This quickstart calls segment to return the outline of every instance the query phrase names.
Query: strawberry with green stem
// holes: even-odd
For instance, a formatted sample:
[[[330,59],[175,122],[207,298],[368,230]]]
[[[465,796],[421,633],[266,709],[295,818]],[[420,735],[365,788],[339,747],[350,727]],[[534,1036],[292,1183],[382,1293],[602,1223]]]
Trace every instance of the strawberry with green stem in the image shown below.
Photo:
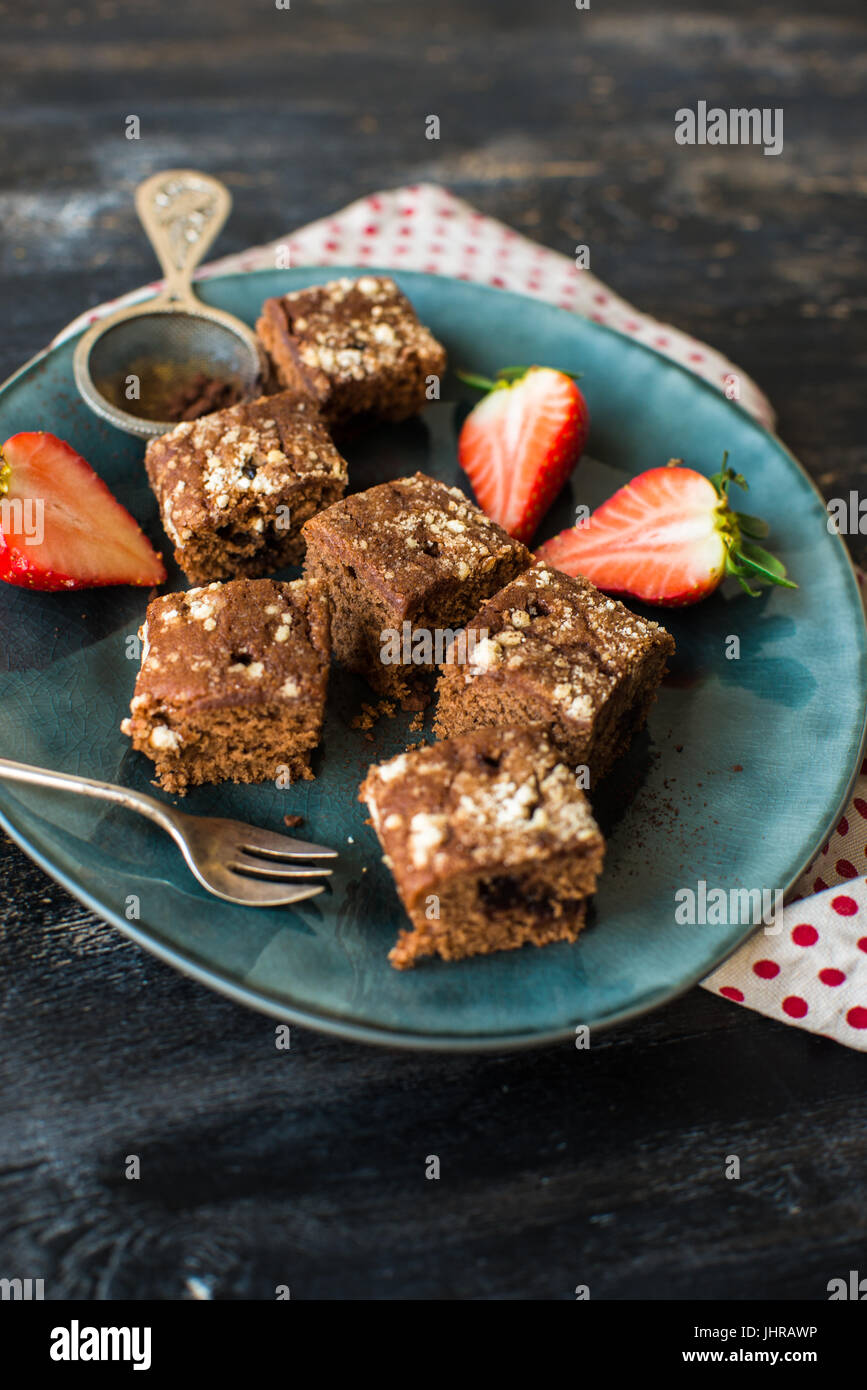
[[[727,491],[732,484],[748,491],[746,480],[728,466],[728,452],[724,453],[721,470],[709,478],[672,459],[667,466],[643,472],[619,490],[584,522],[559,534],[539,548],[538,556],[570,575],[581,574],[604,591],[663,606],[681,606],[696,603],[714,591],[726,576],[734,577],[749,596],[758,597],[757,583],[796,589],[781,561],[759,544],[769,533],[764,520],[732,509]]]

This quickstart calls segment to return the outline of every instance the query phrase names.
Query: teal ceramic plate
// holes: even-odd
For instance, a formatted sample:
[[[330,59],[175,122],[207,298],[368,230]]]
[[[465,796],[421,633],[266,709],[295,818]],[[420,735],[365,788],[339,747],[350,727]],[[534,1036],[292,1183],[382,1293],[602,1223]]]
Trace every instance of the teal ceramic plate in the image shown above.
[[[78,898],[152,952],[215,989],[281,1018],[360,1040],[434,1049],[503,1049],[567,1038],[579,1023],[606,1025],[660,1005],[705,975],[752,932],[750,924],[677,925],[675,892],[686,887],[787,889],[825,838],[845,802],[861,746],[867,699],[867,641],[854,574],[840,539],[828,533],[822,500],[792,456],[732,403],[678,366],[619,335],[543,303],[466,283],[408,273],[397,278],[457,364],[490,374],[501,364],[541,362],[580,372],[593,419],[588,454],[545,524],[542,539],[570,522],[578,501],[595,505],[631,475],[676,456],[708,474],[717,468],[724,448],[752,484],[747,509],[771,520],[774,544],[801,588],[769,592],[757,600],[726,592],[666,618],[678,644],[677,658],[644,734],[607,783],[598,810],[609,841],[606,867],[589,926],[580,941],[396,973],[385,959],[404,918],[356,790],[369,764],[401,750],[411,738],[408,716],[380,720],[370,741],[351,722],[369,692],[359,680],[334,672],[316,781],[281,790],[274,786],[200,788],[185,799],[186,810],[243,818],[281,830],[285,813],[301,813],[303,838],[337,846],[341,858],[330,891],[294,910],[240,909],[207,896],[192,879],[171,842],[147,822],[97,803],[0,785],[1,821],[20,845]],[[151,791],[149,766],[120,733],[138,665],[126,652],[144,612],[145,594],[129,588],[51,595],[3,587],[0,597],[0,754]],[[72,442],[167,553],[142,465],[143,445],[96,419],[76,396],[68,341],[23,368],[0,392],[0,439],[22,429],[47,429]],[[453,483],[462,481],[455,459],[456,432],[472,394],[449,375],[441,399],[416,421],[369,436],[348,452],[353,490],[419,469]],[[202,298],[252,323],[264,298],[339,273],[301,270],[230,276],[202,283]],[[169,584],[185,587],[176,569]]]

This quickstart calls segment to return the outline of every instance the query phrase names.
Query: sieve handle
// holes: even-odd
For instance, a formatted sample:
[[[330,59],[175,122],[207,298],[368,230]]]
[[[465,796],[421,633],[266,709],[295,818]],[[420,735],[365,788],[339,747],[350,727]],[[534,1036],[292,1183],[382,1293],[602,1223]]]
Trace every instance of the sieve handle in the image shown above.
[[[223,226],[231,207],[231,194],[218,179],[193,170],[177,169],[154,174],[139,185],[135,195],[136,210],[164,272],[165,282],[162,297],[173,302],[197,303],[191,285],[192,275]]]

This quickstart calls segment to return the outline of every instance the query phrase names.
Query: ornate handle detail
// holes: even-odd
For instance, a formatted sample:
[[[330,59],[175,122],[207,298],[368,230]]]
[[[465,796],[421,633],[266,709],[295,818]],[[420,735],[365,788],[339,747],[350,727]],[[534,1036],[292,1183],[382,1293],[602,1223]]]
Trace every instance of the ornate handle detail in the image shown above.
[[[165,275],[165,296],[173,301],[191,299],[190,283],[193,272],[220,231],[231,208],[231,194],[221,182],[205,174],[191,170],[169,170],[152,176],[138,186],[135,197],[137,212]]]

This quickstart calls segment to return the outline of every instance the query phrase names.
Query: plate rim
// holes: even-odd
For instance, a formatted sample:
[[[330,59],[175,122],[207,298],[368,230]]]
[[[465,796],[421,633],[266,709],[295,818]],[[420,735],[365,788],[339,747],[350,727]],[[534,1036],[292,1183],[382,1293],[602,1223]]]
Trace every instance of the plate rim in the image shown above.
[[[552,1046],[573,1038],[581,1020],[566,1028],[485,1035],[429,1034],[360,1023],[323,1011],[316,1013],[280,1001],[258,988],[240,984],[191,959],[103,905],[48,858],[0,805],[0,825],[22,851],[75,899],[130,940],[183,975],[238,1003],[266,1015],[335,1037],[399,1051],[451,1053],[510,1052]],[[296,271],[330,276],[369,274],[440,282],[492,296],[505,296],[521,303],[529,302],[582,321],[592,331],[627,343],[688,377],[691,383],[719,399],[726,399],[716,386],[657,349],[606,325],[546,300],[474,281],[415,270],[376,266],[312,265],[285,268],[267,267],[198,277],[196,283],[202,285],[274,274],[292,277]],[[712,965],[690,975],[590,1024],[598,1034],[644,1015],[677,1000],[719,968],[761,929],[751,925]],[[867,749],[867,705],[863,711],[858,752],[843,793],[808,856],[782,890],[786,896],[835,827],[847,805]],[[67,346],[87,330],[64,336],[78,314],[43,347],[0,383],[0,398],[23,376],[56,351]],[[801,475],[825,509],[827,504],[816,482],[778,434],[760,422],[736,402],[729,402],[753,429],[772,441]],[[862,615],[867,659],[867,619],[862,604],[854,561],[840,533],[828,532],[837,540],[857,612]]]

